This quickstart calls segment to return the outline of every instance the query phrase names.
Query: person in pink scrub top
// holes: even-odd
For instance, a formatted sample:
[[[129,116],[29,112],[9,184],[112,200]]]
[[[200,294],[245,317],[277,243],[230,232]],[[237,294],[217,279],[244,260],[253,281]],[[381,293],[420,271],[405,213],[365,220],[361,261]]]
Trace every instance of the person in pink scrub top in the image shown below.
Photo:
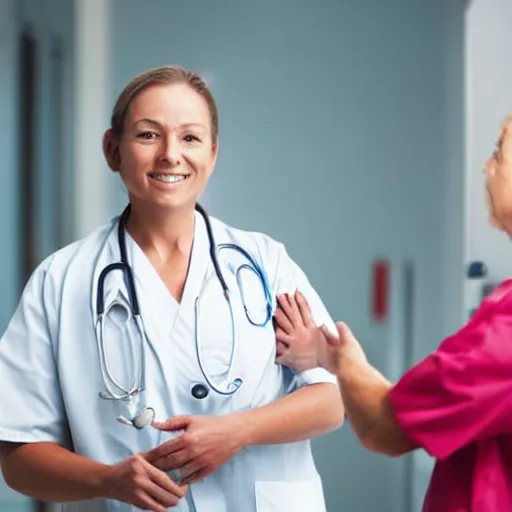
[[[410,369],[396,384],[392,384],[368,362],[360,345],[346,324],[339,321],[336,334],[316,326],[311,319],[307,302],[299,291],[293,296],[279,296],[279,308],[276,312],[278,362],[297,370],[322,366],[337,376],[348,418],[360,441],[367,449],[390,456],[400,456],[421,447],[437,459],[423,507],[423,512],[512,512],[512,278],[501,284],[487,299],[460,330],[443,341],[438,349]],[[495,151],[485,165],[486,186],[492,225],[512,237],[512,116],[503,123]]]

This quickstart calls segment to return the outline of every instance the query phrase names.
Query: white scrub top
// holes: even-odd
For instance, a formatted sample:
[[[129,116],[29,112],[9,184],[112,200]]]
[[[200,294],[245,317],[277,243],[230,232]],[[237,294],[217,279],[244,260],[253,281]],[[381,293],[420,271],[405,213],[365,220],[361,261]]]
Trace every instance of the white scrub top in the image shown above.
[[[139,430],[116,421],[118,414],[129,414],[122,404],[99,398],[98,393],[104,389],[95,334],[96,302],[98,276],[105,266],[120,259],[117,235],[118,217],[84,239],[59,250],[39,265],[26,286],[17,309],[0,342],[0,440],[25,443],[56,441],[77,453],[106,464],[114,464],[135,453],[147,450],[163,442],[162,433],[150,427]],[[191,397],[192,385],[205,382],[197,361],[195,342],[195,302],[205,282],[199,305],[199,334],[205,368],[218,386],[224,386],[231,349],[231,336],[228,310],[210,260],[207,234],[203,218],[196,213],[195,232],[190,266],[181,302],[174,299],[138,245],[126,234],[128,260],[132,268],[147,337],[146,359],[146,388],[140,403],[155,408],[157,421],[178,415],[207,414],[218,415],[265,405],[302,386],[322,382],[335,382],[335,378],[320,368],[297,374],[275,363],[275,334],[271,321],[264,327],[257,327],[248,322],[243,310],[234,270],[248,261],[232,250],[220,251],[219,263],[232,295],[238,340],[238,347],[230,378],[241,377],[244,383],[234,395],[225,397],[211,391],[204,400]],[[172,509],[178,512],[323,512],[325,508],[322,485],[314,463],[309,440],[287,444],[247,447],[204,481],[190,486],[188,496]],[[283,245],[262,234],[235,229],[211,218],[216,244],[235,243],[249,252],[266,272],[273,296],[300,289],[309,302],[315,321],[334,329],[334,324],[322,302],[304,274],[288,255]],[[129,346],[118,319],[106,329],[105,347],[113,375],[128,387],[133,379]],[[246,302],[257,320],[265,305],[263,292],[253,273],[242,271],[239,275]],[[107,511],[129,512],[136,508],[108,499],[65,504],[64,511],[96,512]],[[121,272],[110,273],[105,283],[105,307],[117,300],[126,305],[128,294]],[[113,308],[113,318],[124,310]]]

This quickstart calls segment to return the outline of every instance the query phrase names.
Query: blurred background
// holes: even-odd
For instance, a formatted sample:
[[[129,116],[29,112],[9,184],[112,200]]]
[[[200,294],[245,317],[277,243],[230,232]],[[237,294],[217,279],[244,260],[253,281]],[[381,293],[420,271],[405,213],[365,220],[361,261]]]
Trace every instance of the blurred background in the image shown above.
[[[153,66],[174,62],[194,69],[207,79],[220,109],[220,157],[203,202],[210,214],[241,228],[262,231],[285,243],[290,254],[304,269],[335,318],[347,320],[364,345],[371,362],[394,380],[463,323],[481,295],[467,275],[468,263],[483,260],[489,272],[477,285],[493,283],[511,275],[508,239],[487,226],[481,167],[494,145],[500,122],[512,107],[510,49],[512,45],[512,4],[507,0],[267,0],[249,1],[229,0],[185,2],[157,0],[0,0],[0,236],[1,330],[5,330],[30,271],[49,253],[84,235],[124,207],[127,197],[117,178],[108,171],[101,152],[101,138],[118,92],[134,74]],[[360,447],[348,424],[339,431],[314,441],[315,458],[323,480],[329,512],[419,512],[433,462],[423,451],[397,460],[373,455]],[[0,484],[0,512],[56,509],[24,499]]]

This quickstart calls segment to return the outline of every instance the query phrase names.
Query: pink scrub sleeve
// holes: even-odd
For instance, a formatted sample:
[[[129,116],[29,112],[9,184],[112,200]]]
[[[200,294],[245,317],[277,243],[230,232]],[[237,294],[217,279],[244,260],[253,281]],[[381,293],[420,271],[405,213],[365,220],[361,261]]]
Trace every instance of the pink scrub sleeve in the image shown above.
[[[512,432],[512,280],[504,283],[485,301],[467,324],[458,332],[446,339],[437,350],[407,372],[391,391],[390,398],[392,408],[398,422],[408,437],[436,458],[443,459],[469,443],[483,438]]]

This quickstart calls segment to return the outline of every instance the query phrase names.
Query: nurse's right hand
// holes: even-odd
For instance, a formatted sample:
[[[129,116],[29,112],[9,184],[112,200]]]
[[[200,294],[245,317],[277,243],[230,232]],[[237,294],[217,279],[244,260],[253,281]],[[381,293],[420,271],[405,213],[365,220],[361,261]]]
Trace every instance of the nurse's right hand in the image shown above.
[[[168,507],[174,507],[187,494],[187,486],[181,486],[172,481],[167,474],[156,468],[144,459],[142,455],[136,454],[121,462],[108,468],[102,480],[103,497],[124,502],[135,506],[143,510],[148,510],[154,512],[166,512]]]

